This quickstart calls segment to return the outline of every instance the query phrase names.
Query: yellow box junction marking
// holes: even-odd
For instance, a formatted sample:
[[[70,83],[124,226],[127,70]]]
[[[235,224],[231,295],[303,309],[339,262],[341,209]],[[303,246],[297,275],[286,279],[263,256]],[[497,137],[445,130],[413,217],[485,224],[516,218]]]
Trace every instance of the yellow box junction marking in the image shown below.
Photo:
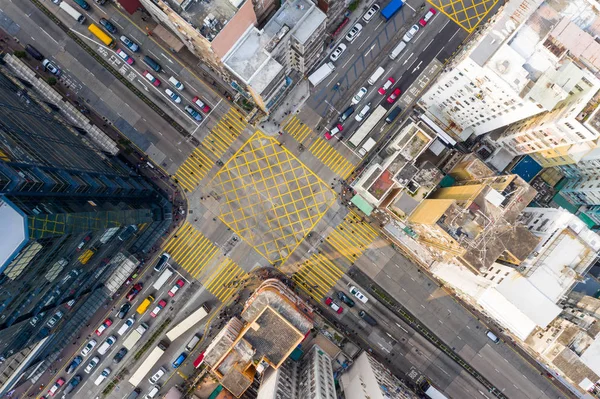
[[[302,144],[305,139],[309,136],[312,131],[308,126],[301,122],[297,115],[294,115],[288,122],[283,129],[284,132],[288,134],[295,139],[301,144]]]
[[[377,231],[368,224],[362,221],[358,215],[351,211],[337,227],[327,236],[326,240],[342,255],[350,261],[350,263],[354,263],[363,253],[367,248],[375,239],[378,235]]]
[[[326,166],[343,179],[346,179],[350,174],[355,166],[351,163],[323,138],[319,137],[309,148],[309,151],[322,162]]]
[[[215,269],[215,270],[206,280],[203,284],[207,290],[217,297],[220,301],[224,302],[232,296],[237,291],[241,284],[249,275],[234,262],[230,258],[225,258]]]
[[[187,221],[176,234],[171,239],[166,245],[165,250],[174,258],[176,262],[194,278],[198,278],[204,269],[217,254],[219,249],[207,238],[190,224]]]
[[[297,272],[293,274],[292,278],[298,285],[298,286],[314,299],[320,301],[325,297],[327,293],[336,283],[342,276],[345,273],[329,259],[325,255],[318,253],[314,253],[310,258],[305,261]]]
[[[498,0],[429,0],[429,2],[437,8],[441,12],[469,33],[473,32],[498,2]]]

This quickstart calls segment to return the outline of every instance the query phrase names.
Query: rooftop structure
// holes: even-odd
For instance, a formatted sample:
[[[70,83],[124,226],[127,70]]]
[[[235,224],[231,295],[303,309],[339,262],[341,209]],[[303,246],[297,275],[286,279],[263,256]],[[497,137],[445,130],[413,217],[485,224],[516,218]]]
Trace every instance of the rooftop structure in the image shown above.
[[[261,374],[270,368],[278,369],[310,330],[312,326],[311,315],[312,309],[277,279],[271,279],[265,281],[246,302],[241,320],[233,317],[219,333],[207,349],[205,360],[225,388],[238,398],[251,386],[256,373]]]

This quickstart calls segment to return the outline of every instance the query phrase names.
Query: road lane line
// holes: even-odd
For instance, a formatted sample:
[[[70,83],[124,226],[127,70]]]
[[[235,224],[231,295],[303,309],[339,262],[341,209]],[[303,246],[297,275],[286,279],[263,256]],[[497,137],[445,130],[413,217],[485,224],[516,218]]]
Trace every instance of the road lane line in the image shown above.
[[[409,8],[413,10],[413,12],[416,12],[416,9],[411,6],[410,4],[406,3],[404,3],[405,5],[409,7]]]
[[[375,30],[377,30],[385,21],[382,20],[376,27]]]
[[[433,38],[423,49],[422,51],[424,52],[432,43],[434,40]]]
[[[167,56],[163,53],[161,53],[161,57],[162,56],[168,60],[172,65],[173,63],[173,61]]]
[[[124,27],[115,21],[113,20],[110,21],[115,24],[121,28],[122,29],[124,29]]]
[[[49,38],[57,44],[59,43],[47,32],[42,28],[38,26],[38,28],[42,30]]]
[[[331,83],[338,75],[340,73],[336,73],[330,80],[326,85],[325,87],[328,87]]]
[[[358,48],[359,51],[364,45],[368,39],[367,37]]]
[[[442,33],[440,32],[447,26],[450,21],[449,19],[442,27],[439,31],[438,33]]]
[[[342,68],[346,68],[344,67],[351,61],[353,56],[351,56],[342,66]]]

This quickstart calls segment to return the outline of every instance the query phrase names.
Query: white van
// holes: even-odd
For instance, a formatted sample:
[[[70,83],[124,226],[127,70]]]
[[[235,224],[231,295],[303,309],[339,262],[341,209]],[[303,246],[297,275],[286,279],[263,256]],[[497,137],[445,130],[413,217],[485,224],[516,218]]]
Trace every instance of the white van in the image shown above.
[[[177,90],[182,91],[184,90],[184,85],[178,80],[175,77],[171,76],[168,80]]]
[[[192,351],[196,345],[197,345],[201,338],[197,335],[194,335],[191,340],[187,343],[186,348],[187,351]]]
[[[348,291],[362,302],[367,304],[368,298],[361,293],[355,286],[350,286]]]
[[[368,82],[369,85],[374,85],[379,79],[383,74],[385,72],[384,68],[380,67],[377,68],[377,69],[372,75],[369,79]]]
[[[161,387],[158,385],[154,385],[150,390],[145,396],[145,399],[150,399],[155,398],[160,390]]]
[[[358,151],[358,153],[362,156],[364,156],[375,146],[376,142],[374,139],[370,138],[369,138]]]
[[[398,57],[398,56],[407,46],[407,44],[403,41],[401,41],[392,51],[389,56],[389,58],[393,60]]]
[[[362,122],[366,116],[367,116],[371,108],[371,103],[369,103],[364,106],[359,113],[355,116],[355,120],[358,122]]]
[[[109,349],[116,341],[116,337],[114,336],[109,336],[103,344],[98,348],[97,352],[101,355],[105,355]]]
[[[500,340],[494,333],[489,330],[486,331],[486,336],[492,341],[497,344],[501,341]]]
[[[161,367],[147,380],[152,384],[156,384],[159,379],[166,373],[166,370],[163,368],[165,367]]]
[[[102,372],[97,378],[94,383],[98,386],[99,385],[104,381],[105,381],[108,376],[110,375],[111,371],[111,369],[109,368],[105,368]]]

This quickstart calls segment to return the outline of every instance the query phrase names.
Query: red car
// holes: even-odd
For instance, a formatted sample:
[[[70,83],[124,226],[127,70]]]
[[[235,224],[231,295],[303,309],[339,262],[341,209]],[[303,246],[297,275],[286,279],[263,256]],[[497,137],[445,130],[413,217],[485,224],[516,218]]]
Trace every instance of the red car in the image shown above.
[[[160,86],[161,82],[160,80],[156,78],[152,75],[146,70],[141,74],[156,87]]]
[[[378,91],[379,94],[381,95],[385,95],[386,91],[395,83],[395,79],[391,77],[390,77]]]
[[[127,299],[132,302],[139,293],[142,290],[143,286],[141,283],[138,283],[134,285],[128,293],[127,295]]]
[[[335,311],[336,311],[336,313],[340,314],[343,312],[343,308],[336,304],[331,297],[327,297],[325,300],[325,303]]]
[[[331,140],[332,136],[333,137],[340,132],[343,131],[343,127],[342,125],[338,123],[336,126],[329,131],[326,132],[325,135],[324,135],[327,140]]]
[[[110,326],[111,326],[113,322],[112,321],[110,318],[107,318],[97,329],[95,332],[97,336],[101,336],[106,329]]]
[[[178,290],[185,285],[185,281],[183,279],[179,279],[176,283],[171,289],[168,293],[168,295],[173,298],[178,291]]]
[[[424,27],[433,17],[437,12],[434,8],[430,8],[428,12],[426,13],[424,17],[419,20],[419,24]]]
[[[156,307],[154,309],[151,313],[151,317],[156,317],[159,312],[166,306],[167,302],[164,300],[160,300]]]
[[[54,396],[66,382],[64,378],[60,377],[56,382],[49,390],[48,393],[49,396]]]
[[[193,102],[199,107],[202,112],[206,113],[210,112],[211,108],[207,105],[197,96],[196,95],[193,99]]]
[[[392,93],[387,99],[387,102],[391,104],[393,104],[397,99],[401,92],[400,88],[396,88]]]

